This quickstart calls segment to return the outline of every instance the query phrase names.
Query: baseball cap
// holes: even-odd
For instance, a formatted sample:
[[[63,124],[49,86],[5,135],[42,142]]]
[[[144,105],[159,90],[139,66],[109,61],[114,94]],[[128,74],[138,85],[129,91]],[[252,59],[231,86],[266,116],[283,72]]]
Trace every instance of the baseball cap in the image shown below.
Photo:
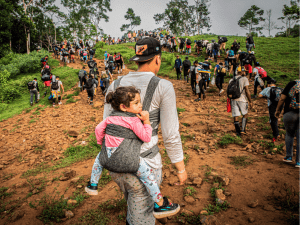
[[[147,61],[151,59],[155,56],[161,53],[161,51],[160,42],[154,38],[150,37],[149,38],[145,38],[138,41],[137,42],[135,48],[136,55],[130,59],[128,60],[130,61],[143,62]]]

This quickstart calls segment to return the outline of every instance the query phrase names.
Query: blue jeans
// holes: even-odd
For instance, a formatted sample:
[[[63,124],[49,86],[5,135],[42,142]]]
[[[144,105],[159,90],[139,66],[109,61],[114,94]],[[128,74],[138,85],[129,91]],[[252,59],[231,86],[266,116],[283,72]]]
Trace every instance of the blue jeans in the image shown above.
[[[251,51],[252,47],[253,49],[254,44],[249,44],[248,48],[247,49],[248,52]]]
[[[93,58],[93,55],[90,55],[90,60],[94,59]]]
[[[296,134],[297,143],[296,150],[296,162],[300,162],[299,151],[300,140],[299,123],[299,113],[298,113],[294,111],[290,111],[290,112],[284,114],[283,119],[286,131],[285,141],[286,147],[286,157],[293,157],[293,145],[295,134]]]

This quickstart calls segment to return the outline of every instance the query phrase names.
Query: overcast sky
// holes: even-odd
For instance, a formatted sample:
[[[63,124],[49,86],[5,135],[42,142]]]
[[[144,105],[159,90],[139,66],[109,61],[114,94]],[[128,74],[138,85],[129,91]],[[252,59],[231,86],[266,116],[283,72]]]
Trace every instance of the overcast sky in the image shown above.
[[[247,31],[238,26],[237,22],[252,5],[256,5],[262,9],[265,10],[264,17],[266,17],[266,10],[272,9],[272,18],[276,25],[280,26],[284,25],[276,18],[283,16],[282,11],[284,4],[290,5],[290,0],[211,0],[209,10],[211,13],[210,15],[212,28],[209,32],[222,35],[245,35]],[[154,14],[159,13],[163,13],[169,0],[111,0],[111,6],[112,12],[108,12],[109,22],[100,21],[100,25],[105,33],[117,38],[122,36],[123,32],[120,31],[120,27],[124,24],[129,23],[124,17],[128,8],[132,8],[134,10],[135,14],[141,17],[141,25],[134,28],[135,30],[142,29],[149,31],[162,26],[162,23],[158,25],[155,22],[153,18]],[[274,36],[279,30],[273,30],[270,34]],[[194,0],[188,0],[190,5],[194,4]],[[267,30],[262,32],[267,36],[269,36]],[[203,33],[207,32],[206,28]],[[60,0],[56,1],[60,3]]]

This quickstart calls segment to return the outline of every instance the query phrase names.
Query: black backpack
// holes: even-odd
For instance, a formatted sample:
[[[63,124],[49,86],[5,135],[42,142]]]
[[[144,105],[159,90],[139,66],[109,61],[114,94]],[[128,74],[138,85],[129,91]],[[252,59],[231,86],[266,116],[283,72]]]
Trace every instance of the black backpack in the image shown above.
[[[32,81],[28,82],[27,86],[28,84],[28,89],[31,90],[35,88],[35,82],[33,81]]]
[[[90,50],[89,51],[90,55],[94,55],[94,51],[92,49]]]
[[[96,64],[96,62],[94,61],[89,61],[88,65],[89,65],[90,68],[94,68]]]
[[[240,90],[239,83],[239,79],[243,77],[240,77],[236,79],[234,78],[229,84],[227,90],[227,94],[228,98],[232,99],[236,99],[240,98],[242,92]]]
[[[251,62],[251,57],[248,55],[246,55],[244,59],[244,63],[246,64],[250,64]]]
[[[214,49],[217,50],[219,49],[220,45],[217,43],[214,44]]]
[[[55,80],[54,82],[53,80],[51,86],[52,90],[58,90],[59,89],[58,80]]]
[[[271,87],[270,92],[270,100],[272,103],[276,103],[277,101],[277,104],[281,96],[282,90],[283,92],[282,88],[278,87]]]
[[[83,78],[85,75],[85,71],[84,70],[80,70],[79,73],[79,78]]]
[[[222,41],[223,43],[228,41],[227,37],[222,37]]]
[[[43,74],[42,78],[40,79],[43,81],[49,81],[50,79],[50,75],[48,74]]]
[[[191,45],[191,43],[192,43],[190,39],[187,39],[187,45]]]
[[[196,42],[198,47],[202,47],[202,41],[198,41]]]
[[[85,86],[86,88],[87,89],[91,89],[93,86],[93,79],[92,78],[88,79],[88,80]]]

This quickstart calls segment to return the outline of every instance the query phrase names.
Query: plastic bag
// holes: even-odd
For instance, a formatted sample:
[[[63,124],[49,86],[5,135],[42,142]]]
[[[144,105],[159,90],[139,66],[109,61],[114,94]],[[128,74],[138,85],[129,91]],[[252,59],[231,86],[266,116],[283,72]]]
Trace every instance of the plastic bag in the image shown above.
[[[230,113],[231,111],[231,107],[230,100],[231,99],[227,98],[227,112]]]
[[[40,93],[38,93],[37,98],[37,100],[40,100]]]
[[[123,64],[123,68],[121,69],[125,69],[125,64]]]
[[[198,84],[196,84],[196,94],[200,93],[200,89]]]
[[[215,85],[215,76],[212,77],[211,85]]]

